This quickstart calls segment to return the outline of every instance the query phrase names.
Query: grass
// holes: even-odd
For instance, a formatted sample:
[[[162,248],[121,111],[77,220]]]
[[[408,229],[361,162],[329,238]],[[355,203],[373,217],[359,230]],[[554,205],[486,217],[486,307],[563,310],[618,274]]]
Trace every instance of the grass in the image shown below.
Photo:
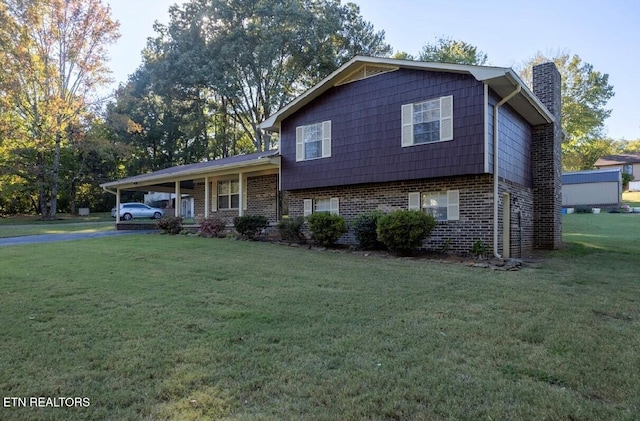
[[[0,218],[0,238],[46,234],[57,234],[75,232],[95,232],[110,231],[115,229],[115,219],[108,213],[96,213],[85,217],[63,214],[59,215],[58,218],[52,221],[42,221],[38,215],[28,215],[14,216],[6,218]],[[149,229],[154,229],[158,221],[154,219],[142,218],[136,218],[128,223],[149,225]],[[195,218],[184,218],[183,225],[193,225],[198,223]]]
[[[384,259],[343,253],[321,252],[262,243],[178,236],[140,235],[63,243],[18,246],[0,249],[0,335],[0,390],[3,396],[77,396],[91,399],[89,408],[0,408],[0,419],[189,420],[309,420],[362,419],[377,420],[500,419],[635,420],[640,412],[640,252],[638,215],[565,215],[564,225],[567,248],[550,254],[543,263],[519,272],[502,272],[410,259]]]
[[[96,213],[89,216],[77,216],[66,214],[60,214],[57,219],[50,221],[42,221],[38,215],[31,215],[13,216],[9,218],[0,218],[0,238],[23,236],[27,235],[56,234],[74,232],[90,232],[109,231],[114,229],[114,221],[109,213]]]

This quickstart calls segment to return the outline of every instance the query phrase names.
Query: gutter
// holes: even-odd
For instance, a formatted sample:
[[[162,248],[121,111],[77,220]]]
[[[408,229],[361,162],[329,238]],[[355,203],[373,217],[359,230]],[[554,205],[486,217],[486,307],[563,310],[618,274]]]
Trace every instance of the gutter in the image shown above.
[[[499,114],[499,108],[506,103],[521,91],[522,87],[520,83],[516,82],[516,89],[504,98],[494,106],[494,134],[493,132],[494,138],[494,180],[493,203],[494,207],[493,216],[493,253],[496,258],[501,258],[502,256],[498,252],[498,242],[499,232],[498,222],[499,202],[498,198],[499,190]]]
[[[192,179],[197,176],[209,173],[233,170],[238,168],[249,167],[257,165],[268,164],[279,165],[278,156],[279,151],[265,151],[265,155],[259,156],[249,161],[244,161],[218,166],[207,167],[196,170],[185,169],[167,174],[163,174],[159,176],[154,173],[150,173],[131,177],[117,181],[106,183],[100,185],[105,190],[115,194],[111,191],[107,190],[108,187],[112,187],[127,186],[122,188],[126,189],[132,185],[142,184],[150,182],[157,183],[179,181]]]

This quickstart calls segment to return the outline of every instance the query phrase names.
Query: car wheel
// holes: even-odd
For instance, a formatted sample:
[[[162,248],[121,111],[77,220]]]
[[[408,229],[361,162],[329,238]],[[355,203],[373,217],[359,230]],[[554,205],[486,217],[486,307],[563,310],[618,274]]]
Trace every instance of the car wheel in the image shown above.
[[[162,218],[162,214],[159,212],[155,212],[153,216],[153,219],[160,219]]]
[[[130,213],[126,213],[123,215],[123,219],[126,221],[130,221],[132,219],[132,215]]]

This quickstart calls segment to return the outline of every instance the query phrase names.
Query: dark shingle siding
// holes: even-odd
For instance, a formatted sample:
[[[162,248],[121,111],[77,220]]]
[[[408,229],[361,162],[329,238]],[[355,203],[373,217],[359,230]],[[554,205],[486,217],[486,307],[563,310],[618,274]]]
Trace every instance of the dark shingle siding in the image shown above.
[[[457,175],[481,174],[484,170],[484,140],[483,85],[468,75],[404,69],[333,88],[293,115],[283,121],[281,134],[283,190],[426,178]],[[442,97],[448,95],[454,95],[454,140],[403,148],[401,144],[401,105]],[[332,157],[302,162],[295,162],[295,127],[319,122],[332,120]]]

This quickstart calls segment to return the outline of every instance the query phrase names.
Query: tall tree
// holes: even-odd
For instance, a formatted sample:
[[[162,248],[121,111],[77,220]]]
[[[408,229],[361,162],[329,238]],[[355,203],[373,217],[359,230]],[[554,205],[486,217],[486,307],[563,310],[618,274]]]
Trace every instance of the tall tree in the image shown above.
[[[155,25],[159,36],[150,42],[147,62],[154,60],[167,62],[166,74],[183,92],[196,91],[209,93],[209,97],[219,99],[229,119],[240,128],[245,135],[254,141],[255,150],[268,149],[270,139],[258,129],[257,125],[287,103],[297,94],[306,89],[356,54],[388,55],[392,49],[384,42],[384,32],[375,32],[371,24],[363,20],[356,5],[351,3],[344,5],[334,0],[285,0],[277,2],[266,0],[193,0],[170,8],[171,19],[167,26]]]
[[[577,55],[571,55],[567,52],[563,52],[550,57],[539,52],[536,56],[527,62],[520,71],[521,78],[531,86],[532,74],[532,67],[538,64],[551,61],[555,63],[562,77],[562,121],[563,129],[567,135],[562,145],[563,153],[563,167],[567,170],[591,169],[595,160],[591,158],[602,149],[603,130],[605,121],[612,112],[606,107],[608,102],[614,95],[613,86],[608,83],[608,74],[594,70],[593,65],[586,63]]]
[[[111,19],[109,7],[104,5],[101,0],[4,0],[0,5],[0,63],[4,74],[0,81],[0,111],[11,114],[14,121],[18,120],[21,127],[20,136],[12,138],[14,146],[31,165],[36,178],[39,207],[43,218],[54,218],[57,212],[57,205],[62,148],[68,144],[69,127],[79,121],[87,110],[96,89],[108,81],[107,54],[106,48],[118,38],[118,24]]]
[[[483,65],[487,63],[487,55],[476,47],[463,41],[442,37],[437,39],[435,43],[425,45],[419,55],[417,60],[431,62],[439,62],[459,64],[478,65]]]

